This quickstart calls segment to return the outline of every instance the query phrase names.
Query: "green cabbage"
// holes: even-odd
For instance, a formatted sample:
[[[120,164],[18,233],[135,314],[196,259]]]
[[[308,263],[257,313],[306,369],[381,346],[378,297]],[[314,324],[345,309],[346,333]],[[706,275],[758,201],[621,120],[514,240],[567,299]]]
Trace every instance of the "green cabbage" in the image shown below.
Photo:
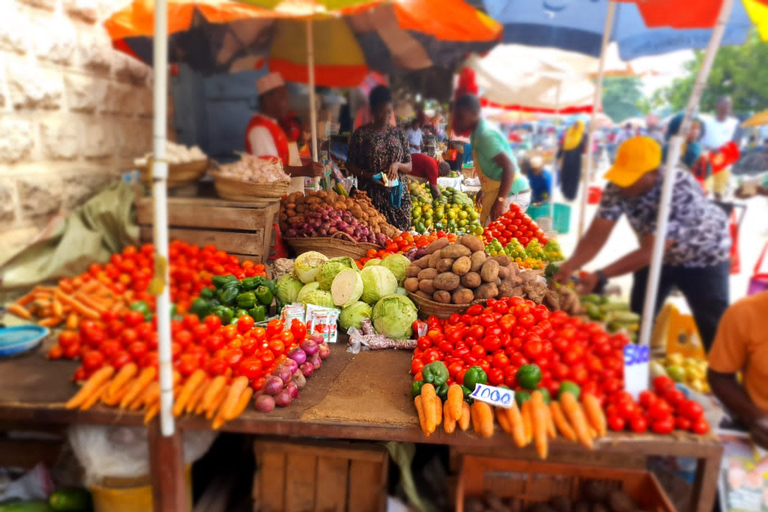
[[[327,257],[319,252],[309,251],[298,256],[294,262],[294,272],[300,281],[305,284],[315,281],[324,263],[328,261]]]
[[[382,266],[390,270],[395,276],[399,285],[402,286],[403,283],[406,277],[406,272],[411,263],[411,261],[405,256],[401,254],[392,254],[383,259],[381,266]]]
[[[362,295],[364,288],[363,282],[359,272],[351,269],[344,269],[335,278],[331,286],[331,292],[335,305],[345,307],[359,300]]]
[[[339,317],[339,323],[341,328],[346,332],[351,326],[361,330],[361,322],[363,318],[371,318],[372,307],[365,302],[359,301],[351,304],[343,309]]]
[[[291,274],[286,274],[276,281],[276,294],[279,300],[284,304],[290,304],[296,301],[299,293],[303,287],[303,283]]]
[[[319,289],[319,283],[313,282],[303,286],[296,297],[295,302],[306,303],[304,299],[307,295]]]
[[[397,280],[393,273],[388,269],[381,266],[371,266],[363,269],[360,274],[363,281],[364,289],[361,299],[369,304],[374,305],[382,296],[393,294],[397,287]]]
[[[334,279],[343,269],[351,269],[358,271],[357,263],[350,257],[336,257],[338,258],[333,258],[324,263],[316,279],[320,284],[320,288],[324,290],[330,290]]]
[[[329,291],[318,289],[316,289],[304,295],[301,301],[304,305],[311,304],[324,307],[333,308],[334,304],[333,299]]]
[[[372,266],[377,266],[381,265],[382,260],[377,258],[376,258],[368,260],[365,264],[363,268],[367,267]]]
[[[371,317],[374,327],[378,333],[382,334],[391,339],[409,339],[412,335],[412,323],[418,319],[418,312],[416,307],[410,299],[402,295],[392,294],[383,297],[377,302],[372,311]]]

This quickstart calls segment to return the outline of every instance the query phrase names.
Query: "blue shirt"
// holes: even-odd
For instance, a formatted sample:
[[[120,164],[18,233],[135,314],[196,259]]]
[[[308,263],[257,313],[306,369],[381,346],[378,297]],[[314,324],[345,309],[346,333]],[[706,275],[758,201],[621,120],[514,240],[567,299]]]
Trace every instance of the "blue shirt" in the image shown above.
[[[532,203],[539,203],[549,201],[552,195],[552,176],[550,172],[545,169],[543,169],[541,173],[538,175],[529,174],[528,179],[532,193]]]

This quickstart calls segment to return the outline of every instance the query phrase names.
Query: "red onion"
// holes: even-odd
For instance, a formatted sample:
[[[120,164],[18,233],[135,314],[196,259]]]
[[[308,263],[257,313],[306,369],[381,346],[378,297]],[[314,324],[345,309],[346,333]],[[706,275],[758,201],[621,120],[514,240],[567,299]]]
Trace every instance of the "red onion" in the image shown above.
[[[292,382],[296,383],[298,389],[303,389],[306,385],[306,379],[303,373],[299,370],[298,370],[292,374]]]
[[[290,371],[291,373],[295,372],[298,368],[298,363],[290,359],[287,359],[281,363],[280,366],[282,366],[287,367]]]
[[[330,354],[330,348],[328,342],[319,344],[319,347],[318,354],[322,360],[326,359]]]
[[[301,343],[301,349],[305,352],[305,356],[311,356],[317,353],[319,349],[319,345],[322,341],[322,337],[317,334],[313,334],[310,338]],[[315,336],[320,336],[320,343],[316,340]]]
[[[298,398],[299,394],[298,386],[297,386],[295,382],[292,381],[287,384],[285,388],[289,393],[292,399],[294,399]]]
[[[314,372],[315,368],[313,364],[309,362],[308,362],[301,365],[300,369],[304,377],[307,378],[311,377]]]
[[[261,394],[256,397],[254,405],[255,405],[255,409],[259,412],[271,412],[275,407],[275,401],[272,396]]]
[[[283,388],[284,384],[281,378],[273,375],[266,377],[262,390],[264,394],[268,395],[273,396],[277,393]]]
[[[312,355],[307,363],[311,363],[314,367],[315,370],[319,369],[322,363],[321,359],[318,353]]]
[[[342,221],[339,221],[336,223],[336,227],[340,230],[347,230],[345,229],[349,226],[348,225],[346,222]]]
[[[284,366],[279,366],[273,371],[272,375],[280,378],[283,383],[287,382],[291,378],[292,372],[290,369]]]
[[[297,233],[296,229],[290,229],[286,231],[285,236],[289,238],[293,238],[297,237],[298,233]]]
[[[291,404],[292,399],[291,395],[289,391],[285,389],[283,389],[275,395],[275,402],[278,407],[285,407]]]
[[[300,365],[306,362],[307,355],[302,349],[297,347],[288,353],[288,358],[296,363]]]

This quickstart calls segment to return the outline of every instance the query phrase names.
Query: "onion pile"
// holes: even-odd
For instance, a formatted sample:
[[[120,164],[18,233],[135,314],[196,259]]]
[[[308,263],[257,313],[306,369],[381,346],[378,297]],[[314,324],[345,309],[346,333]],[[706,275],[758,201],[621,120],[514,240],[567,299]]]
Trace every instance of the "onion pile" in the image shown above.
[[[382,246],[386,244],[387,238],[383,233],[375,233],[367,226],[359,221],[348,211],[335,210],[331,207],[323,207],[318,210],[305,213],[303,222],[291,222],[284,236],[291,238],[329,237],[338,232],[343,232],[350,236],[356,241],[377,244]]]

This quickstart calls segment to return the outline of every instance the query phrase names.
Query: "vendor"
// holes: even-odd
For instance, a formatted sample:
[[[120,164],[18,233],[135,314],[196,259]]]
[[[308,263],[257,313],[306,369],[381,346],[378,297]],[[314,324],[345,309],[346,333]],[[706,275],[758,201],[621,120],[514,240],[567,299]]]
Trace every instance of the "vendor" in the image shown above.
[[[434,158],[422,153],[411,153],[412,167],[411,177],[420,180],[426,181],[429,184],[433,199],[440,196],[440,191],[438,185],[437,180],[440,175],[447,175],[451,168],[447,162],[439,162]]]
[[[246,130],[245,139],[245,148],[247,153],[260,157],[277,157],[283,162],[285,172],[295,178],[291,186],[303,190],[303,177],[321,177],[323,173],[322,165],[316,161],[303,166],[298,158],[298,150],[295,146],[295,142],[289,142],[288,137],[278,121],[286,119],[289,113],[289,97],[287,88],[284,81],[279,73],[271,73],[258,79],[256,83],[259,99],[260,112],[253,116]],[[291,152],[291,143],[295,151]],[[290,157],[295,152],[294,158]]]
[[[484,226],[489,221],[494,221],[506,212],[513,199],[513,185],[517,171],[517,163],[503,134],[481,118],[481,104],[477,96],[469,94],[459,97],[454,106],[453,122],[454,130],[459,133],[471,132],[471,145],[473,149],[474,165],[481,183],[481,189],[476,200],[482,205],[481,222]]]
[[[727,309],[720,322],[715,340],[709,356],[708,380],[712,391],[730,413],[748,429],[754,442],[764,449],[768,449],[768,338],[765,334],[768,329],[768,292],[762,292],[740,300]],[[737,373],[742,373],[743,385],[737,379]]]
[[[412,171],[412,163],[408,140],[403,132],[390,124],[393,108],[390,90],[385,86],[378,86],[370,92],[369,101],[373,122],[356,129],[351,138],[346,168],[358,178],[358,187],[367,193],[376,209],[385,215],[389,223],[401,231],[409,230],[411,223],[411,199],[408,191],[406,175]],[[399,184],[394,187],[385,186],[382,181],[372,178],[377,174],[382,174],[390,181],[399,180]]]
[[[577,246],[571,258],[560,266],[560,270],[554,277],[555,282],[567,283],[573,273],[592,260],[602,249],[622,214],[626,215],[639,240],[640,247],[602,269],[582,276],[578,285],[580,293],[591,293],[602,281],[634,271],[634,283],[631,296],[631,308],[637,313],[643,313],[648,272],[655,236],[663,179],[666,170],[662,167],[661,148],[654,140],[647,137],[636,137],[628,140],[619,147],[615,163],[605,176],[609,182],[604,188],[599,208],[589,229]],[[727,218],[722,209],[707,200],[697,182],[687,170],[676,166],[673,171],[675,180],[657,299],[656,312],[660,309],[673,287],[679,288],[690,305],[704,345],[707,349],[711,346],[719,320],[729,303],[729,260],[730,238]]]

